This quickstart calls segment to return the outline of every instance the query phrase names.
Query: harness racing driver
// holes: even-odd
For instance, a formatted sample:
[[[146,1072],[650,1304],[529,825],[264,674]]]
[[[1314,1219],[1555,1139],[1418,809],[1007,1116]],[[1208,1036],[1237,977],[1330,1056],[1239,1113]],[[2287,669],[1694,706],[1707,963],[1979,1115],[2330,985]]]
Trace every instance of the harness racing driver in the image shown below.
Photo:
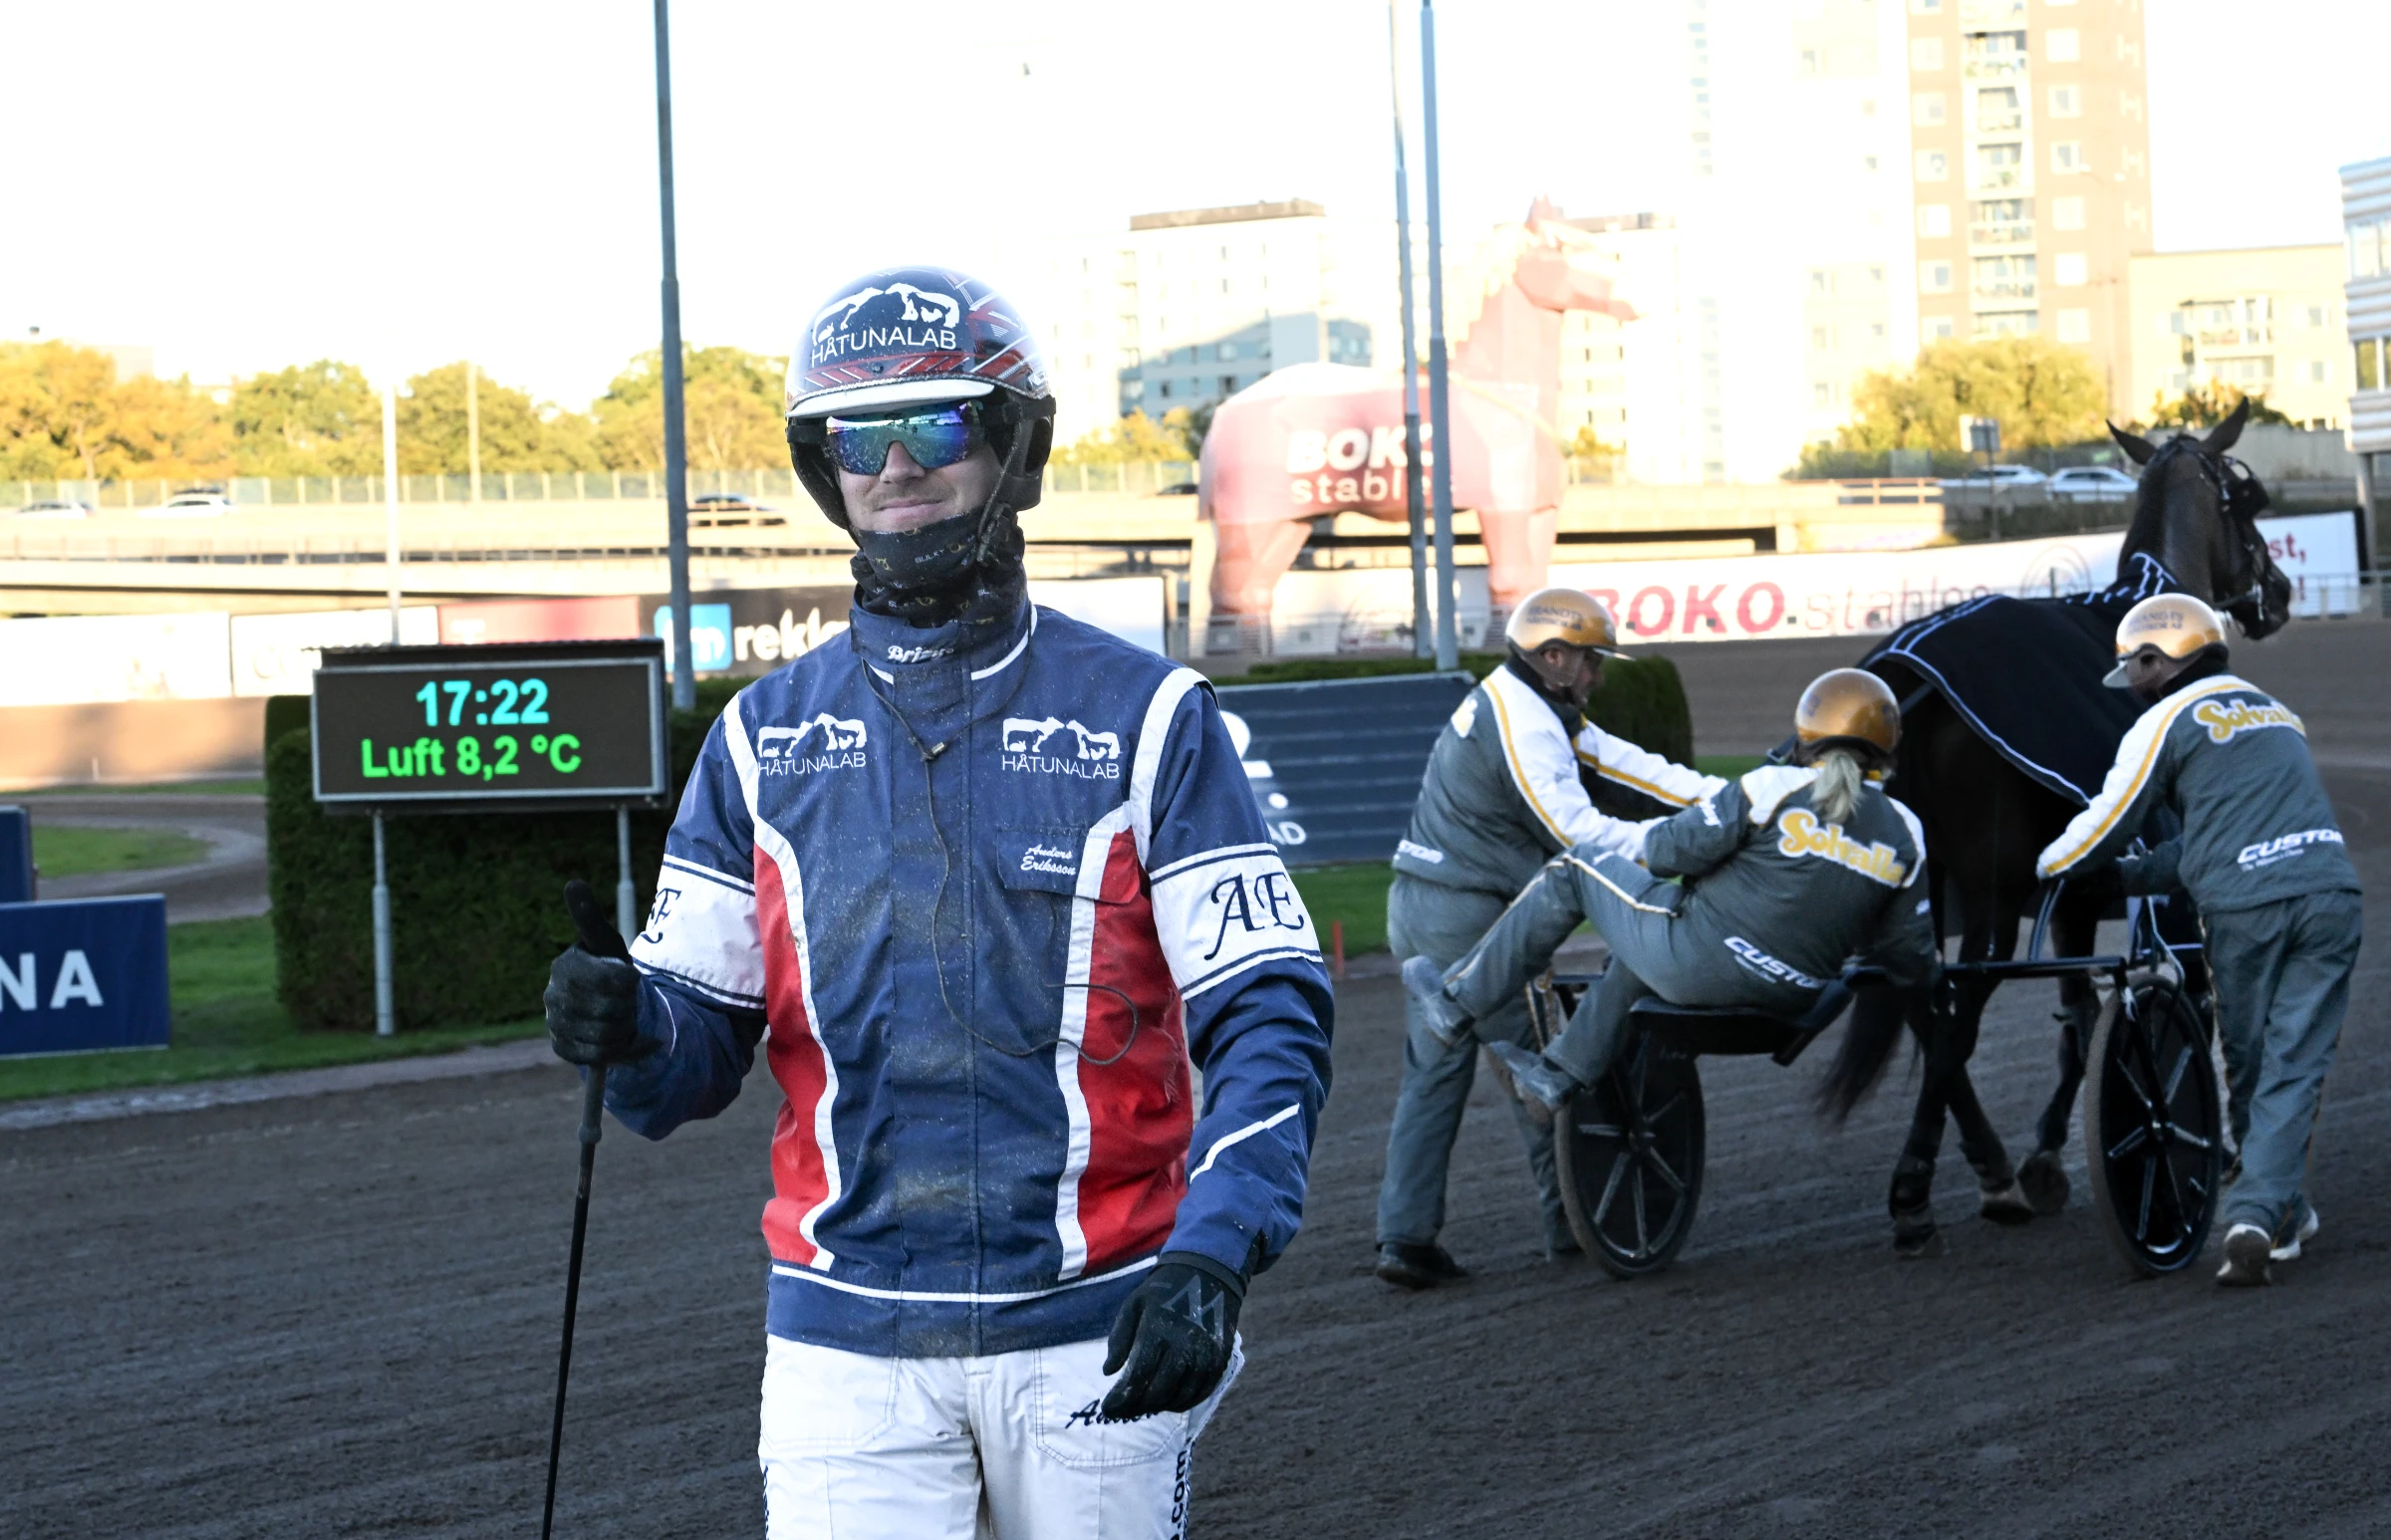
[[[1607,807],[1637,812],[1680,808],[1726,785],[1606,732],[1584,716],[1586,701],[1601,681],[1604,657],[1621,655],[1612,617],[1597,600],[1571,588],[1549,588],[1529,596],[1513,613],[1504,631],[1508,657],[1457,709],[1433,749],[1407,836],[1399,845],[1388,902],[1390,943],[1396,956],[1440,972],[1481,937],[1550,855],[1586,846],[1640,857],[1643,829],[1596,810],[1587,782],[1601,789]],[[1401,1287],[1424,1288],[1464,1277],[1464,1270],[1439,1245],[1450,1157],[1474,1075],[1478,1044],[1468,1032],[1441,1036],[1418,1008],[1407,1009],[1404,1076],[1391,1126],[1377,1221],[1378,1276]],[[1520,1126],[1542,1209],[1547,1247],[1557,1255],[1576,1250],[1559,1197],[1550,1130],[1521,1114]],[[1513,991],[1474,1022],[1474,1037],[1489,1044],[1526,1042],[1533,1029],[1523,989]]]
[[[1298,1226],[1312,1142],[1328,1082],[1332,998],[1313,928],[1271,844],[1210,690],[1192,669],[1028,602],[1017,512],[1037,503],[1054,410],[1036,344],[997,293],[957,272],[904,268],[859,278],[821,308],[790,362],[788,436],[805,487],[859,546],[852,630],[743,688],[708,733],[669,834],[654,910],[628,964],[570,949],[554,963],[547,1018],[560,1057],[612,1067],[605,1099],[622,1123],[652,1140],[730,1104],[761,1044],[780,1106],[762,1226],[770,1254],[760,1448],[769,1535],[914,1539],[1184,1535],[1191,1446],[1242,1362],[1235,1324],[1250,1278],[1280,1255]]]
[[[2202,917],[2240,1159],[2226,1202],[2221,1284],[2244,1287],[2270,1282],[2270,1261],[2294,1259],[2319,1226],[2305,1191],[2306,1165],[2324,1078],[2334,1056],[2361,934],[2360,887],[2295,713],[2230,671],[2224,627],[2209,606],[2186,594],[2144,599],[2119,622],[2115,644],[2119,663],[2103,682],[2131,690],[2148,708],[2127,733],[2098,795],[2038,857],[2043,878],[2088,873],[2115,859],[2123,890],[2139,897],[2187,889]],[[2118,856],[2152,810],[2162,805],[2180,815],[2183,833],[2146,854]]]
[[[1504,1041],[1490,1045],[1531,1116],[1547,1119],[1607,1071],[1624,1045],[1634,1003],[1652,995],[1682,1006],[1748,1006],[1786,1017],[1802,1016],[1853,955],[1882,968],[1896,985],[1923,985],[1936,971],[1938,956],[1926,895],[1924,839],[1916,817],[1874,783],[1890,764],[1901,731],[1898,704],[1876,675],[1848,667],[1822,674],[1807,687],[1797,707],[1794,764],[1760,767],[1654,827],[1643,838],[1643,867],[1598,845],[1580,846],[1550,862],[1470,952],[1443,974],[1406,966],[1405,983],[1422,1010],[1448,1029],[1496,1009],[1537,971],[1583,918],[1611,947],[1611,965],[1543,1055]]]

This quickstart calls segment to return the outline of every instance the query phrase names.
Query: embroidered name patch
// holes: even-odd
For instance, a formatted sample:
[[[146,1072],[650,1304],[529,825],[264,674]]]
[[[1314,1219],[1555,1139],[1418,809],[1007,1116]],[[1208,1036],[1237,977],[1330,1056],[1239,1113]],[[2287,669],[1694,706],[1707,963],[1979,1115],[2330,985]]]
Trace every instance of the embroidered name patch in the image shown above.
[[[1789,809],[1778,820],[1780,835],[1777,849],[1788,857],[1815,857],[1824,859],[1889,887],[1900,888],[1909,874],[1896,849],[1882,843],[1863,844],[1847,837],[1839,824],[1821,825],[1809,810]]]
[[[2304,726],[2297,715],[2279,704],[2232,703],[2207,701],[2194,708],[2193,717],[2205,726],[2214,742],[2223,744],[2241,732],[2273,727],[2286,727],[2304,736]]]

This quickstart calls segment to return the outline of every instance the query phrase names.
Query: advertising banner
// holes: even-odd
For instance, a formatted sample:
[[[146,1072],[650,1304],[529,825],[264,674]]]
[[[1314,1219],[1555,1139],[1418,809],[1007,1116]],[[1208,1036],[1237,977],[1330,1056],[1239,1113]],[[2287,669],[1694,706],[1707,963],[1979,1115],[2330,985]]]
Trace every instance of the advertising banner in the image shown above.
[[[852,588],[827,586],[713,591],[697,598],[691,605],[691,644],[698,672],[756,677],[846,633]],[[1163,576],[1033,582],[1028,587],[1032,601],[1159,652],[1165,650]],[[643,633],[664,640],[669,660],[671,608],[663,598],[652,596],[643,600]]]
[[[28,619],[0,623],[0,706],[22,706],[155,699],[218,698],[231,695],[227,613]]]
[[[1899,551],[1643,560],[1559,560],[1550,569],[1549,582],[1588,591],[1611,607],[1626,640],[1647,642],[1875,636],[1963,601],[1991,594],[2049,598],[2085,593],[2113,582],[2123,532]],[[1274,651],[1289,656],[1392,649],[1409,644],[1412,615],[1411,575],[1407,567],[1288,572],[1279,582],[1272,622]],[[2293,584],[2293,616],[2305,618],[2352,614],[2361,607],[2356,515],[2339,512],[2258,520],[2273,559]],[[1463,647],[1484,646],[1487,607],[1484,568],[1460,569],[1458,617]]]
[[[845,633],[852,588],[846,585],[821,585],[792,588],[712,591],[693,599],[690,618],[691,645],[697,672],[757,676]],[[663,639],[669,668],[672,644],[671,606],[660,595],[634,601],[641,608],[640,634]]]
[[[364,610],[233,617],[230,624],[233,694],[244,696],[306,693],[325,647],[387,645],[391,639],[388,607]],[[429,606],[400,611],[400,642],[407,644],[430,644],[439,641],[439,612]]]
[[[60,901],[0,903],[0,1056],[167,1046],[169,1031],[164,898],[153,895]]]
[[[458,603],[439,607],[439,636],[420,640],[446,644],[475,644],[501,642],[624,639],[642,635],[640,602],[634,597],[596,597]]]
[[[1031,581],[1028,594],[1033,602],[1159,653],[1166,651],[1164,578],[1160,575],[1123,578]]]
[[[1878,635],[1964,601],[1995,593],[2019,597],[2062,597],[2096,590],[2114,582],[2122,531],[2050,539],[1937,547],[1905,552],[1750,557],[1704,560],[1553,566],[1552,582],[1581,588],[1608,604],[1628,637],[1649,642],[1742,640],[1784,636],[1828,637]],[[2294,616],[2350,613],[2357,607],[2355,525],[2350,513],[2258,520],[2258,528],[2294,586]]]

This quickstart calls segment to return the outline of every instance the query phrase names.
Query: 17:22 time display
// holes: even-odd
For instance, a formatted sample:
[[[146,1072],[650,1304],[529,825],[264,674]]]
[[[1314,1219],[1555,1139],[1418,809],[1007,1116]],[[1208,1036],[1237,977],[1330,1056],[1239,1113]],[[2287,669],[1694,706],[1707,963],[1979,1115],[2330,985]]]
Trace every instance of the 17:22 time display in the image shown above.
[[[474,725],[538,725],[548,723],[546,681],[535,677],[518,680],[498,678],[481,687],[468,679],[428,680],[412,697],[422,703],[426,726],[440,728],[442,696],[446,704],[446,726],[461,725],[467,704],[477,706],[472,718]],[[447,776],[447,743],[426,735],[409,744],[386,746],[378,758],[371,738],[362,743],[362,773],[366,778]],[[519,773],[518,758],[524,744],[513,734],[496,734],[486,752],[477,736],[465,734],[453,743],[455,774],[486,781]],[[581,768],[580,741],[576,735],[535,733],[529,737],[529,752],[546,758],[555,771],[568,775]]]

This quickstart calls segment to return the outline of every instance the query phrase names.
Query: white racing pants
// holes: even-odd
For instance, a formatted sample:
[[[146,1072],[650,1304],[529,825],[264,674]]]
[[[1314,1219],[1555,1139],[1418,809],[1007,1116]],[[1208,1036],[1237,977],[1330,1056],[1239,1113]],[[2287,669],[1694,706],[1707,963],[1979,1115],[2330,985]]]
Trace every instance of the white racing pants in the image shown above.
[[[1125,1423],[1099,1421],[1097,1409],[1112,1380],[1100,1371],[1107,1344],[1101,1340],[981,1357],[925,1359],[878,1358],[768,1336],[759,1450],[767,1498],[767,1540],[1179,1540],[1187,1533],[1192,1445],[1242,1366],[1241,1344],[1219,1389],[1192,1412],[1159,1414]]]

